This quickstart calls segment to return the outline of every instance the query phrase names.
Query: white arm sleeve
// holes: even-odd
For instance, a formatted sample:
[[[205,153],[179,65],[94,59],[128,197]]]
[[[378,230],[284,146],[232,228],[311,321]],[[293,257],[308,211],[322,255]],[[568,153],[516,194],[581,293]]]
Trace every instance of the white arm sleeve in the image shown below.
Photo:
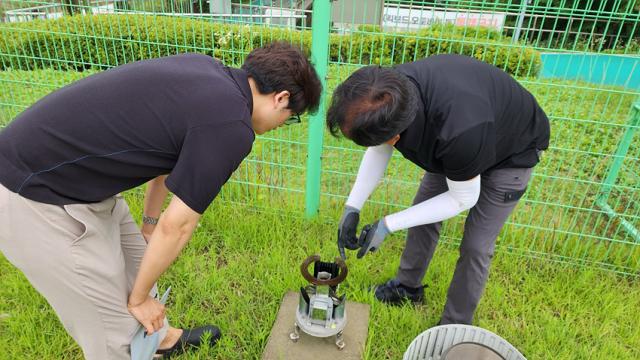
[[[393,152],[393,147],[385,142],[384,144],[368,148],[365,153],[361,162],[356,179],[346,203],[346,205],[354,208],[360,210],[368,198],[377,186],[380,180],[383,176],[390,159]]]
[[[465,210],[469,209],[477,203],[480,192],[480,175],[468,181],[458,182],[446,179],[449,190],[437,196],[399,212],[386,216],[385,221],[388,229],[392,232],[409,228],[416,226],[438,222],[451,218]]]

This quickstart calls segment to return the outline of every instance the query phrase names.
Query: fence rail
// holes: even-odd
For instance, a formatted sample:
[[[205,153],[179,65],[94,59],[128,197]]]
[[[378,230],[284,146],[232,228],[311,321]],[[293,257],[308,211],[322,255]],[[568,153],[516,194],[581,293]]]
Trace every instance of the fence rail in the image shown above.
[[[236,66],[252,48],[276,39],[292,42],[308,50],[325,82],[324,102],[328,101],[334,87],[358,67],[371,64],[391,65],[441,53],[460,53],[478,58],[507,70],[535,95],[551,119],[551,146],[536,169],[525,197],[502,231],[497,246],[506,252],[584,266],[593,266],[626,275],[640,276],[640,179],[639,102],[640,89],[635,85],[640,69],[639,19],[640,1],[622,0],[611,2],[563,1],[564,6],[546,6],[547,1],[366,1],[362,0],[270,1],[231,1],[210,2],[175,0],[142,0],[89,2],[9,1],[0,4],[3,18],[29,13],[22,8],[54,8],[63,14],[46,19],[0,22],[0,125],[10,122],[18,113],[54,89],[101,70],[130,61],[188,51],[205,52]],[[324,134],[324,107],[316,116],[307,117],[303,125],[260,136],[251,154],[221,193],[225,201],[311,216],[319,214],[334,222],[355,178],[363,148]],[[372,218],[409,206],[423,171],[394,154],[387,175],[362,212],[365,218]],[[599,69],[616,78],[617,86],[609,85],[604,76],[581,78],[572,73],[573,66],[562,68],[547,62],[545,53],[567,52],[600,57]],[[431,25],[391,32],[383,17],[400,8],[420,9],[405,16],[419,16]],[[443,226],[443,240],[454,245],[461,240],[463,216],[459,216]],[[604,55],[623,54],[631,63],[618,68]],[[92,15],[90,9],[101,6],[118,14]],[[442,23],[453,16],[470,26],[461,27]],[[278,15],[286,14],[289,20],[274,27]],[[597,71],[589,64],[585,64],[584,72]],[[554,77],[539,76],[542,68]],[[500,18],[499,22],[481,20]]]

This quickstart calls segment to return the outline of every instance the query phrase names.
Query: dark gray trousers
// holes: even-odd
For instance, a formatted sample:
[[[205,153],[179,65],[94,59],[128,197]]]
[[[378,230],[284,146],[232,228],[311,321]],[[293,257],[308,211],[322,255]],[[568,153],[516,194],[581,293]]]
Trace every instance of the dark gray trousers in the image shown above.
[[[460,254],[448,292],[447,299],[441,320],[442,324],[456,323],[463,324],[470,324],[486,283],[497,237],[506,220],[515,207],[519,199],[518,193],[525,190],[531,176],[532,168],[508,168],[488,171],[481,175],[481,190],[478,202],[470,211],[466,219],[460,250]],[[411,287],[422,286],[422,281],[438,242],[442,222],[410,228],[408,232],[406,245],[402,256],[397,278],[403,285]],[[413,203],[416,204],[436,196],[448,190],[445,175],[426,173],[421,182]]]

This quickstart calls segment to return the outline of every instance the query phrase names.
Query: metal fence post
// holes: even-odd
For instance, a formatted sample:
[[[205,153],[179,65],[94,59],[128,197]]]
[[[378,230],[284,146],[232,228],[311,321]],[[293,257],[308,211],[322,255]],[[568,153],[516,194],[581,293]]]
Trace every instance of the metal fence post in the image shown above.
[[[320,100],[320,105],[317,113],[310,118],[308,137],[308,148],[305,193],[305,213],[306,217],[313,217],[318,214],[320,199],[321,163],[325,113],[324,100],[324,95]],[[312,37],[311,56],[318,74],[322,82],[323,89],[326,89],[326,81],[329,51],[329,37],[331,8],[331,4],[330,0],[317,0],[313,2],[312,21]]]
[[[512,38],[512,43],[516,43],[519,39],[523,24],[525,15],[526,13],[527,5],[531,3],[531,0],[522,0],[521,5],[521,9],[516,22],[516,26],[513,37]]]
[[[601,187],[599,196],[596,200],[596,204],[606,212],[609,217],[615,217],[618,215],[614,209],[609,206],[607,202],[612,189],[616,182],[620,170],[626,155],[630,147],[636,129],[640,124],[640,100],[634,104],[630,116],[629,123],[615,153],[613,162],[605,179]],[[624,229],[634,238],[637,243],[640,243],[640,231],[631,223],[623,219],[619,220]]]

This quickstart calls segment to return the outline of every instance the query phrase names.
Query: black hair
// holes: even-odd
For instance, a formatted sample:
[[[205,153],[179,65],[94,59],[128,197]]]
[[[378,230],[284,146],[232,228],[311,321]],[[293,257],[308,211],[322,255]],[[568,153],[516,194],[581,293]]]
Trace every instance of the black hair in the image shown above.
[[[414,121],[418,105],[418,90],[406,76],[391,68],[386,68],[378,66],[367,66],[357,70],[335,89],[327,115],[327,125],[333,136],[337,136],[340,132],[360,146],[377,146],[389,140],[406,129]]]
[[[247,57],[242,67],[256,83],[259,92],[263,94],[284,91],[289,91],[290,95],[288,108],[295,113],[302,113],[306,111],[313,113],[317,111],[322,90],[322,85],[315,69],[301,50],[285,42],[275,42],[253,50]]]

